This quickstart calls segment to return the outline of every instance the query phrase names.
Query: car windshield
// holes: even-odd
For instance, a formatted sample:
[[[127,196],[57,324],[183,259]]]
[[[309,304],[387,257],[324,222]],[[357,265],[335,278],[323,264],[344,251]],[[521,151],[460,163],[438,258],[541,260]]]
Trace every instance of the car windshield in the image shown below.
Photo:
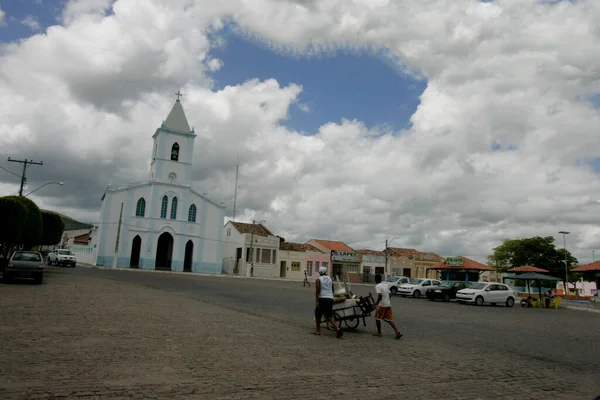
[[[449,282],[445,281],[447,282],[443,282],[438,286],[443,287],[452,287],[454,284],[454,282]]]
[[[31,252],[16,252],[11,260],[16,261],[24,261],[41,262],[41,257],[39,253]]]
[[[391,277],[387,279],[386,282],[394,282],[400,278],[395,277]]]
[[[410,281],[410,284],[414,285],[418,285],[422,283],[424,281],[421,279],[414,279]]]
[[[72,252],[68,250],[58,250],[58,254],[63,255],[72,255]]]
[[[469,288],[472,289],[478,290],[483,289],[489,284],[486,283],[475,283],[471,285],[470,284]]]

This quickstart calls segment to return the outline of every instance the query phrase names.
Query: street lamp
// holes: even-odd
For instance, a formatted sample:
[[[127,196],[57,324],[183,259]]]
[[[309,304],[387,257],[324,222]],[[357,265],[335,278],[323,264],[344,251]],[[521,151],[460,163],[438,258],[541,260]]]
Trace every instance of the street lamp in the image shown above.
[[[42,185],[25,195],[23,196],[26,197],[30,195],[40,189],[48,185],[56,184],[62,186],[65,184],[62,182],[54,181],[50,181],[52,182],[48,182]]]
[[[559,231],[558,233],[563,235],[564,249],[564,253],[565,273],[565,294],[568,294],[568,265],[567,261],[566,242],[566,235],[571,233],[567,231]]]
[[[386,275],[389,273],[388,268],[388,248],[389,246],[393,241],[394,240],[399,238],[399,236],[396,236],[392,238],[392,239],[388,241],[388,239],[385,240],[385,273]]]
[[[251,242],[249,252],[249,257],[251,264],[251,276],[253,276],[253,274],[252,267],[254,262],[253,251],[253,240],[255,228],[256,223],[261,224],[267,222],[264,220],[259,221],[253,220],[252,223],[251,238]]]
[[[595,250],[592,250],[592,258],[593,260],[591,261],[595,262]]]

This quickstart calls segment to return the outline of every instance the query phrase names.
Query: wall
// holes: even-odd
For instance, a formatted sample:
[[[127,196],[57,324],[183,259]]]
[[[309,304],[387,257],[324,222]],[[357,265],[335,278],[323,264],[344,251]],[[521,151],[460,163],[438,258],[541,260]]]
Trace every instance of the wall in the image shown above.
[[[223,228],[223,237],[224,242],[223,246],[222,257],[231,268],[227,273],[231,275],[236,275],[243,274],[244,268],[244,255],[246,254],[245,245],[246,240],[245,239],[244,234],[240,234],[229,221]],[[238,247],[242,247],[242,258],[236,261],[237,249]],[[236,262],[239,262],[239,269],[236,271]],[[226,236],[228,232],[230,232],[230,236]]]
[[[192,272],[209,273],[220,273],[222,269],[222,244],[223,232],[222,228],[224,209],[206,200],[188,188],[170,184],[155,183],[154,185],[136,185],[107,192],[101,211],[101,227],[99,233],[97,265],[125,267],[130,268],[131,249],[133,240],[138,234],[142,241],[139,267],[143,269],[154,269],[158,240],[161,234],[168,231],[173,237],[173,248],[171,268],[174,271],[183,271],[186,242],[193,241],[193,253]],[[121,203],[123,203],[123,219],[119,241],[118,256],[114,259],[114,253]],[[146,210],[145,217],[135,217],[137,201],[141,196],[146,200]],[[161,205],[164,194],[169,200],[166,219],[160,218]],[[196,204],[196,222],[187,222],[190,204]],[[176,219],[170,219],[173,197],[178,197],[178,202]]]
[[[416,271],[414,268],[413,261],[407,257],[403,256],[401,257],[390,257],[388,260],[388,264],[390,268],[391,274],[394,276],[406,276],[404,269],[410,269],[410,278],[416,278]]]
[[[253,276],[258,277],[280,277],[280,253],[279,248],[280,242],[280,238],[276,236],[270,236],[266,237],[254,235],[254,241],[252,248],[253,256],[250,258],[254,265],[254,271]],[[266,249],[270,250],[271,256],[269,260],[262,260],[262,249]],[[251,235],[246,234],[245,237],[246,243],[246,247],[250,248]],[[258,249],[260,249],[261,257],[257,259]],[[243,252],[243,257],[245,257],[245,249]],[[275,251],[275,256],[273,259],[273,251]]]
[[[95,265],[96,261],[96,249],[92,246],[87,246],[76,244],[74,244],[70,250],[75,254],[77,264],[78,263],[82,263],[90,265]]]
[[[280,263],[286,261],[286,271],[285,276],[286,278],[300,280],[304,278],[304,271],[307,267],[307,263],[306,256],[305,252],[295,251],[284,251],[280,250]],[[299,263],[299,267],[298,271],[292,271],[292,265],[293,261]]]
[[[375,274],[375,267],[384,268],[384,274],[385,272],[385,255],[362,254],[360,272],[364,274],[365,266],[369,268],[368,274]],[[390,267],[390,263],[388,259],[388,267]]]
[[[330,254],[323,253],[319,252],[306,252],[305,255],[308,269],[308,262],[312,262],[312,271],[309,279],[316,279],[319,275],[318,271],[320,266],[326,265],[328,269],[328,275],[332,276],[331,275],[332,271],[330,259]]]

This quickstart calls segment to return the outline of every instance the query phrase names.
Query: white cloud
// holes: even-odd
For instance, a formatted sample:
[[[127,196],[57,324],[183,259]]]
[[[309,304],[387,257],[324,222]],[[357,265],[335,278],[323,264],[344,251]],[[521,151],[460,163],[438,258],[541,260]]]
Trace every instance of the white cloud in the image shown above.
[[[22,24],[28,26],[31,30],[36,31],[40,30],[41,26],[34,16],[30,15],[29,15],[21,21]]]
[[[5,25],[6,24],[5,17],[5,13],[0,6],[0,27]]]
[[[591,250],[600,246],[599,214],[600,182],[587,162],[600,157],[596,131],[600,123],[600,112],[584,99],[600,92],[599,3],[594,1],[552,3],[530,0],[484,3],[469,0],[393,1],[284,1],[100,0],[71,0],[63,12],[64,26],[50,27],[46,34],[6,46],[0,60],[0,112],[8,116],[0,122],[1,155],[44,158],[45,167],[30,170],[30,180],[64,180],[69,185],[44,188],[37,199],[46,206],[89,220],[107,182],[146,179],[152,133],[169,111],[176,89],[184,91],[184,106],[197,133],[195,178],[200,189],[232,203],[233,175],[238,154],[241,162],[238,218],[257,216],[291,241],[317,237],[343,240],[355,246],[380,246],[386,237],[400,235],[395,243],[448,255],[461,254],[481,259],[504,239],[535,235],[556,235],[562,228],[570,231],[568,246],[584,261],[591,259]],[[391,133],[354,120],[332,121],[307,137],[282,126],[292,105],[306,107],[300,100],[302,82],[283,87],[275,80],[253,80],[213,92],[210,74],[223,66],[210,52],[221,43],[217,32],[230,17],[250,35],[262,39],[275,50],[298,53],[326,51],[342,46],[384,50],[401,63],[399,70],[428,79],[409,131]],[[492,152],[492,142],[504,150]],[[68,189],[69,198],[59,197]],[[9,182],[11,175],[0,175]]]

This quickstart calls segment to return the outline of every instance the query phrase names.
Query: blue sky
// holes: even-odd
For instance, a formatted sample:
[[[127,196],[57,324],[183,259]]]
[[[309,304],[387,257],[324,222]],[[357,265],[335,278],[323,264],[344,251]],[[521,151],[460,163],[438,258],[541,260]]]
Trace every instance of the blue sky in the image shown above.
[[[307,105],[311,112],[304,112],[296,104],[290,111],[290,118],[283,123],[293,129],[314,134],[322,124],[332,121],[339,122],[344,118],[364,121],[368,127],[385,124],[396,131],[410,126],[409,120],[419,103],[418,97],[424,90],[426,82],[414,80],[400,73],[387,64],[383,56],[370,54],[353,54],[341,52],[317,57],[297,57],[277,54],[260,43],[247,40],[239,36],[229,28],[220,33],[226,38],[227,46],[215,50],[212,55],[224,61],[224,67],[213,75],[218,89],[231,85],[236,85],[253,78],[265,79],[274,78],[283,86],[293,83],[303,86],[300,103]],[[35,31],[21,22],[29,15],[33,15],[43,28],[56,23],[66,0],[0,0],[1,8],[5,11],[7,26],[0,28],[0,42],[8,42],[30,36]]]

